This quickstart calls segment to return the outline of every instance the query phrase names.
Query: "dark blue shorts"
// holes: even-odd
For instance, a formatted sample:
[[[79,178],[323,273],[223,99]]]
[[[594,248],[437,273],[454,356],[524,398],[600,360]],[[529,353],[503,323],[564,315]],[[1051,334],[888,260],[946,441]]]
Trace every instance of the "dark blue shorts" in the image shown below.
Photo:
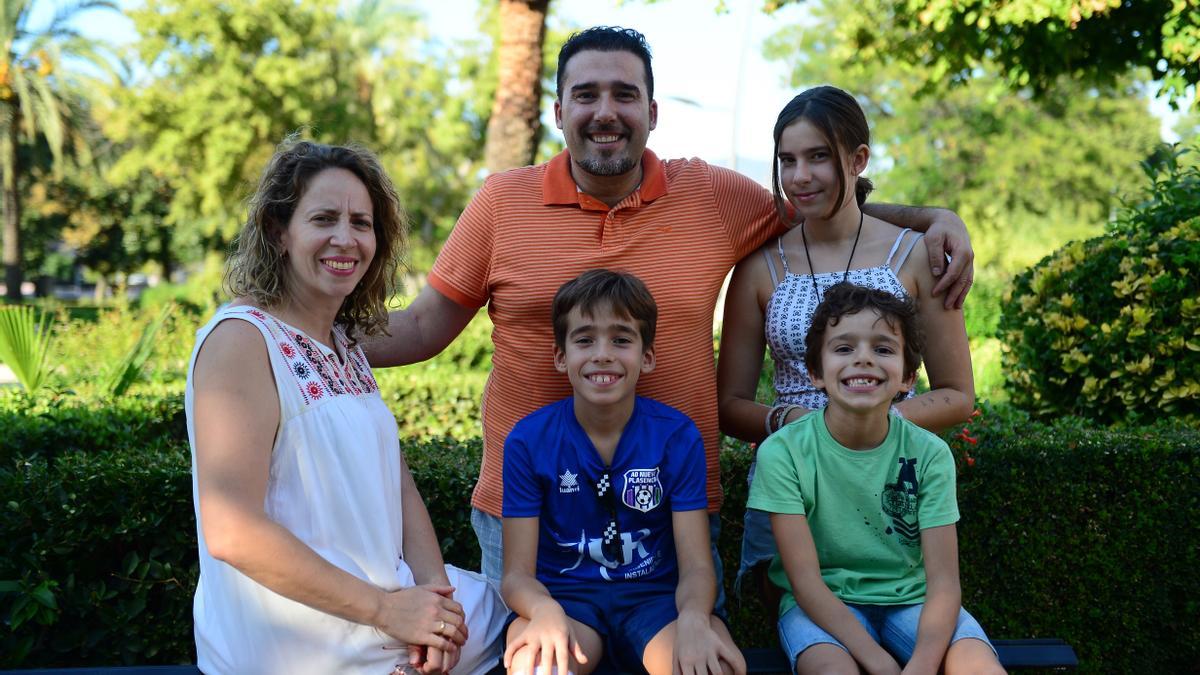
[[[629,582],[598,582],[587,585],[577,581],[565,581],[561,583],[544,583],[551,595],[562,607],[567,616],[595,630],[603,640],[605,656],[622,672],[639,672],[643,671],[642,658],[646,645],[664,628],[678,617],[675,597],[676,583],[670,582],[636,580]],[[510,615],[509,623],[517,616]]]

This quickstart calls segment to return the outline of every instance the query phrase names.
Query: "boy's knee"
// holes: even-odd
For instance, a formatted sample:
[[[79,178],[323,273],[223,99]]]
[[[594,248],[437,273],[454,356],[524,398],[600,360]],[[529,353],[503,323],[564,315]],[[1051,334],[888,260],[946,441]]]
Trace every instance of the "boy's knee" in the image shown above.
[[[536,663],[533,656],[535,650],[532,647],[527,645],[519,649],[513,656],[510,667],[508,670],[509,675],[557,675],[558,669],[554,667],[547,668],[540,665],[540,658]]]
[[[952,643],[945,657],[944,672],[948,675],[1005,675],[1006,671],[999,662],[991,646],[984,641],[976,638],[965,638]]]
[[[820,643],[810,647],[799,654],[795,666],[797,675],[859,675],[859,669],[853,658],[844,650],[838,646],[826,643]]]

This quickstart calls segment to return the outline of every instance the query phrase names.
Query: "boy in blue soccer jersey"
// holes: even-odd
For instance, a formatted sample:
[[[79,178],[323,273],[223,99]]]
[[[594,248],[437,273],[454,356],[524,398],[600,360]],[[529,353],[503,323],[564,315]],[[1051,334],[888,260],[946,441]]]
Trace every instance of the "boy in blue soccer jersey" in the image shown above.
[[[898,394],[912,388],[922,353],[914,303],[882,291],[844,283],[830,287],[816,310],[806,340],[805,361],[814,384],[828,392],[828,406],[785,426],[761,444],[748,507],[768,512],[779,552],[768,575],[786,591],[780,608],[780,641],[797,673],[902,673],[992,674],[1004,672],[982,628],[961,606],[955,523],[958,519],[953,457],[943,440],[888,411]]]
[[[716,584],[710,547],[705,488],[706,466],[701,436],[692,421],[674,408],[634,394],[639,377],[655,368],[653,341],[658,309],[645,285],[633,275],[594,269],[561,286],[553,301],[554,363],[572,384],[573,396],[536,411],[516,424],[506,441],[504,454],[503,597],[515,614],[508,628],[504,662],[510,673],[590,673],[606,653],[621,670],[666,675],[673,673],[745,673],[745,664],[725,625],[712,615]]]

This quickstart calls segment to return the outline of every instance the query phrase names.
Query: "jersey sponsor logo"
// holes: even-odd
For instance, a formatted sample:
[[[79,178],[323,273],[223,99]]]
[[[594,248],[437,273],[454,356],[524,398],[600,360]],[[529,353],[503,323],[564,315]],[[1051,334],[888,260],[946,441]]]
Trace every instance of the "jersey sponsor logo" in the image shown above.
[[[659,468],[650,469],[632,469],[624,472],[624,488],[622,492],[622,501],[627,507],[646,513],[659,506],[663,500],[663,490],[659,477]]]
[[[564,494],[576,493],[580,491],[578,480],[578,473],[573,473],[568,469],[558,477],[560,478],[559,493]]]
[[[902,545],[910,547],[919,546],[919,523],[916,517],[917,511],[918,482],[915,467],[917,458],[898,458],[899,470],[895,481],[886,485],[881,493],[881,510],[892,520],[892,526],[884,530],[887,535],[895,534]]]
[[[587,559],[597,566],[599,576],[605,580],[613,580],[615,576],[629,579],[647,575],[655,570],[661,561],[661,552],[656,551],[652,554],[648,551],[643,540],[650,535],[650,529],[643,528],[632,532],[621,532],[620,536],[625,560],[630,561],[625,570],[618,574],[621,563],[608,558],[604,552],[601,537],[589,538],[584,530],[581,530],[579,539],[572,542],[557,542],[560,547],[573,550],[579,555],[574,564],[558,571],[562,574],[579,568]]]

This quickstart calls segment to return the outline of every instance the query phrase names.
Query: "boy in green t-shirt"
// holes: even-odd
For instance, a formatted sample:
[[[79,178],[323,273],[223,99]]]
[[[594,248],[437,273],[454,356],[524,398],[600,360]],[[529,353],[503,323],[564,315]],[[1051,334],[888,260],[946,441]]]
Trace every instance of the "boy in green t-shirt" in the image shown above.
[[[806,363],[814,384],[828,392],[829,405],[784,427],[762,443],[748,507],[769,512],[779,551],[769,576],[786,591],[780,606],[779,632],[783,646],[798,673],[900,673],[935,673],[1003,673],[995,652],[979,624],[961,606],[955,523],[958,519],[953,457],[940,438],[888,412],[895,397],[913,387],[922,347],[913,303],[885,292],[844,283],[830,288],[816,311],[806,342]]]

